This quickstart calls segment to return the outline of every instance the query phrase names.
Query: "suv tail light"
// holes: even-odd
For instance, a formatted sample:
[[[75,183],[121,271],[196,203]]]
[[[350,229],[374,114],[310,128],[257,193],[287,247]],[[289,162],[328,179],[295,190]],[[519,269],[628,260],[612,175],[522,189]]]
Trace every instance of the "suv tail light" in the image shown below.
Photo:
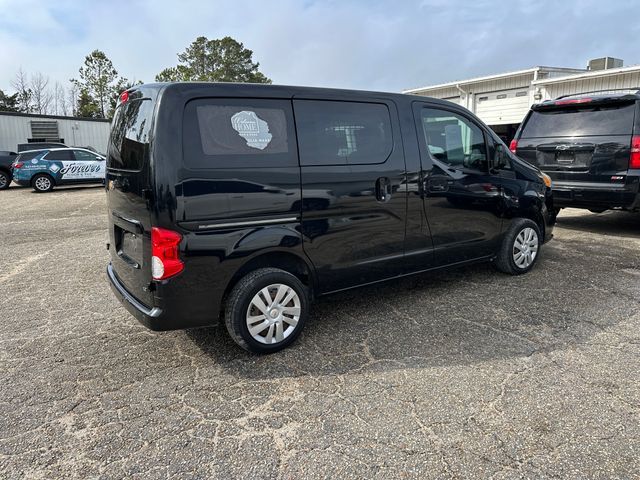
[[[22,168],[24,164],[21,162],[16,162],[13,164],[13,168],[18,169]]]
[[[630,155],[629,168],[640,169],[640,135],[636,135],[632,137]]]
[[[512,139],[509,147],[510,151],[515,154],[517,149],[518,142],[516,139]]]
[[[182,239],[182,235],[174,231],[157,227],[153,227],[151,232],[152,254],[152,278],[155,280],[165,280],[181,272],[184,268],[184,264],[179,257],[179,245]]]

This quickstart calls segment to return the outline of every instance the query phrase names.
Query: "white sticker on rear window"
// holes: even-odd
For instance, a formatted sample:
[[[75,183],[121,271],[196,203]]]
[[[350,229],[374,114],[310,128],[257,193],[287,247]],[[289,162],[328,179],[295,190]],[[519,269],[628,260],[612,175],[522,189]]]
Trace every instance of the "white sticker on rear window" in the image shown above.
[[[245,139],[247,146],[261,150],[265,149],[271,141],[272,135],[269,131],[269,127],[267,122],[259,118],[255,112],[251,111],[241,111],[231,116],[231,123],[233,128],[239,135]]]

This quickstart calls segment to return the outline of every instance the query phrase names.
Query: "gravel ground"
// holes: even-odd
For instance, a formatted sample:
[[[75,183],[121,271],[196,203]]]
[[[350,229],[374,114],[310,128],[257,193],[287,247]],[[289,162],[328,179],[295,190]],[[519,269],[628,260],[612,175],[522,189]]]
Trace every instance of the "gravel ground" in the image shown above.
[[[0,478],[370,478],[638,478],[640,470],[640,254],[640,216],[616,211],[598,215],[574,210],[562,211],[554,240],[546,246],[535,270],[522,277],[504,276],[488,265],[423,276],[329,297],[316,304],[305,332],[293,347],[274,356],[251,356],[235,346],[221,327],[153,334],[140,325],[114,300],[104,275],[108,257],[104,192],[99,188],[71,188],[40,195],[26,188],[0,192]]]

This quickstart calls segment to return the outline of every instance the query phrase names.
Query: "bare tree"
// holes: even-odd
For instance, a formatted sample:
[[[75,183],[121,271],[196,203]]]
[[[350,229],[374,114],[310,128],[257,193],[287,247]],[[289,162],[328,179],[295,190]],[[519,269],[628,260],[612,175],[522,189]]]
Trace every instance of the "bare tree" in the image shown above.
[[[27,75],[21,67],[16,74],[14,79],[11,83],[12,87],[17,91],[17,98],[18,108],[20,112],[29,113],[33,110],[33,93],[30,87]]]
[[[79,89],[77,85],[72,80],[68,90],[68,94],[67,96],[69,108],[69,112],[70,116],[77,116],[77,109],[79,93]]]
[[[52,101],[52,95],[50,89],[48,88],[49,82],[49,77],[37,72],[31,76],[31,80],[30,84],[33,97],[33,109],[35,113],[44,114],[48,113],[50,105]]]
[[[57,80],[54,85],[53,102],[53,111],[55,115],[62,115],[67,116],[68,114],[67,100],[64,88]]]

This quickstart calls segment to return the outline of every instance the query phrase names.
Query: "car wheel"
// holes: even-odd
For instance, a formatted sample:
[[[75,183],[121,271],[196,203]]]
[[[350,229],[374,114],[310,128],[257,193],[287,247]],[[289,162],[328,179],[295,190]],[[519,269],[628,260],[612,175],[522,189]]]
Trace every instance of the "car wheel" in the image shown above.
[[[234,286],[225,304],[225,323],[231,337],[241,347],[254,353],[273,353],[285,348],[295,341],[302,330],[308,315],[309,297],[307,289],[297,277],[283,270],[272,268],[262,268],[249,273]]]
[[[8,189],[11,182],[11,178],[10,175],[3,171],[0,171],[0,190]]]
[[[532,269],[540,255],[540,249],[542,241],[542,236],[538,225],[530,219],[522,218],[518,219],[514,219],[511,226],[504,236],[500,249],[494,261],[495,265],[501,271],[508,274],[517,275],[525,273]]]
[[[41,193],[50,191],[54,188],[54,183],[53,179],[50,175],[46,174],[38,174],[33,177],[32,182],[32,186],[36,192]]]

